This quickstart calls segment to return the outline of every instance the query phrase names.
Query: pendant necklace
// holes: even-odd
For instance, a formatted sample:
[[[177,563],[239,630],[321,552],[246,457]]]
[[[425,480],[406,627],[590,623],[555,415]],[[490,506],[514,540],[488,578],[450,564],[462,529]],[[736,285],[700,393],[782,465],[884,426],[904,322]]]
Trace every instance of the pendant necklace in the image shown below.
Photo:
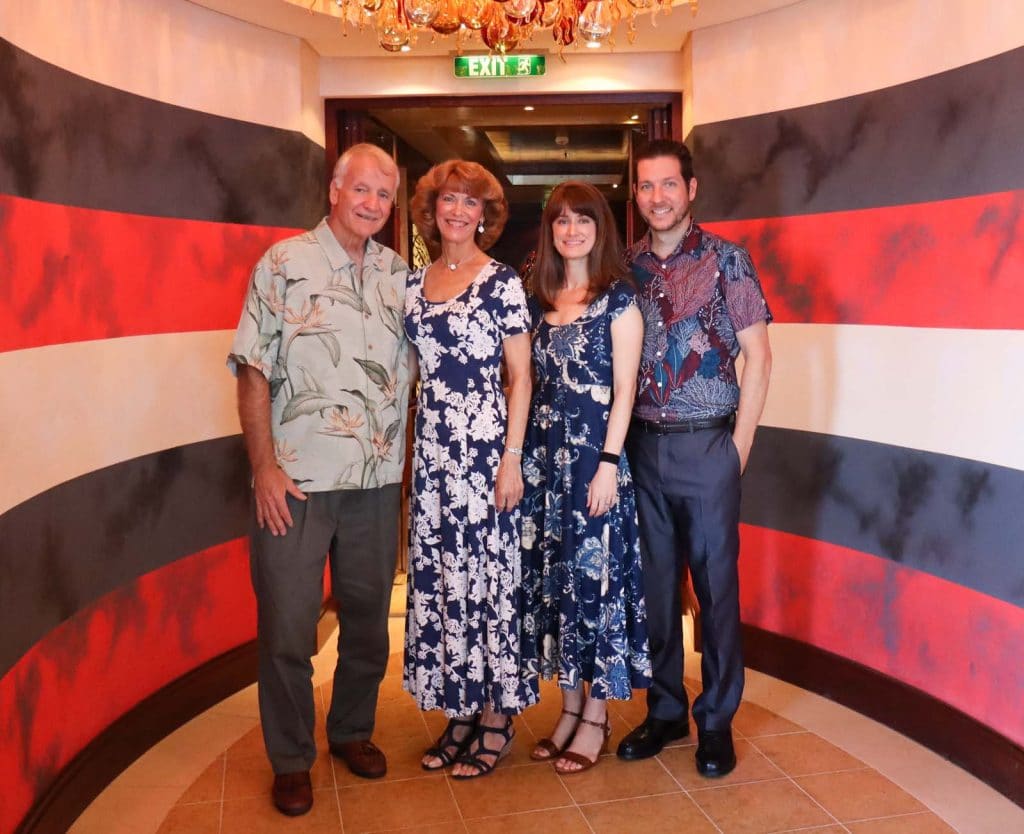
[[[441,257],[443,262],[449,271],[454,272],[456,271],[458,267],[467,261],[473,256],[471,255],[459,261],[450,261],[442,251]]]

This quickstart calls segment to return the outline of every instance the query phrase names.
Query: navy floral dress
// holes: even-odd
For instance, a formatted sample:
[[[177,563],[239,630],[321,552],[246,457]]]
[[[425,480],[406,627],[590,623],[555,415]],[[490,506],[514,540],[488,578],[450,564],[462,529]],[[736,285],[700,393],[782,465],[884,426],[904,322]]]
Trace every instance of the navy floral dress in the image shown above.
[[[507,409],[501,376],[504,338],[528,331],[529,315],[521,282],[512,267],[491,261],[464,292],[445,302],[430,302],[423,297],[424,268],[409,275],[404,326],[418,356],[421,385],[416,416],[410,530],[408,593],[403,686],[424,710],[441,709],[450,717],[474,714],[490,703],[499,713],[515,714],[536,701],[536,691],[522,675],[520,648],[520,609],[521,563],[519,510],[497,512],[494,492],[497,470],[505,443]]]
[[[605,438],[613,390],[611,322],[636,302],[632,287],[617,281],[605,294],[595,299],[574,323],[556,326],[545,321],[537,301],[531,301],[533,365],[535,382],[525,446],[523,519],[524,661],[528,674],[556,677],[563,688],[575,688],[582,682],[590,682],[593,698],[629,699],[632,689],[649,687],[651,676],[636,507],[631,475],[624,453],[618,467],[618,502],[605,514],[591,518],[586,507],[589,484],[597,470]]]

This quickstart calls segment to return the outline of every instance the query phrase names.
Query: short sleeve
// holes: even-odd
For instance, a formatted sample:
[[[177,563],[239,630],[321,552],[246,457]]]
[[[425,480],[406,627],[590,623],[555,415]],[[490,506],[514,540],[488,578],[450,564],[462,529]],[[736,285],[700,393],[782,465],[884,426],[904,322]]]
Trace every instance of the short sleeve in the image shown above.
[[[636,291],[629,283],[620,280],[614,283],[609,289],[608,312],[611,320],[615,320],[628,309],[637,305],[636,295]]]
[[[510,267],[503,265],[499,267],[500,273],[496,285],[496,296],[499,303],[496,316],[503,339],[522,333],[528,333],[530,329],[530,315],[523,284],[517,273]]]
[[[720,253],[719,266],[722,277],[722,285],[729,317],[735,331],[739,332],[761,321],[770,323],[773,318],[764,295],[756,270],[747,251],[741,247],[730,244]]]
[[[280,348],[284,309],[286,281],[276,266],[275,249],[270,249],[254,267],[247,290],[240,320],[231,347],[227,362],[229,368],[236,376],[240,365],[247,365],[258,368],[269,381]]]

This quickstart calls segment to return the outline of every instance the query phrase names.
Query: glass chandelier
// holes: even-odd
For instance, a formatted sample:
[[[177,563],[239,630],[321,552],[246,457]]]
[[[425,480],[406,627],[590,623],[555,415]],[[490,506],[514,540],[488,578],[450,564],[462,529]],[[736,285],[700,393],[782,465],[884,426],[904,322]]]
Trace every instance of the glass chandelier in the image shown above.
[[[624,19],[627,23],[627,41],[632,44],[637,36],[635,19],[638,13],[646,11],[653,15],[671,11],[673,0],[288,0],[294,3],[341,18],[344,26],[354,26],[361,29],[371,26],[375,29],[380,47],[389,52],[408,52],[420,38],[454,37],[456,49],[461,53],[478,36],[484,47],[493,52],[507,53],[530,44],[538,47],[541,35],[549,36],[560,53],[566,47],[582,43],[589,47],[599,47],[606,43],[614,47],[614,31]],[[699,0],[683,0],[695,15]]]

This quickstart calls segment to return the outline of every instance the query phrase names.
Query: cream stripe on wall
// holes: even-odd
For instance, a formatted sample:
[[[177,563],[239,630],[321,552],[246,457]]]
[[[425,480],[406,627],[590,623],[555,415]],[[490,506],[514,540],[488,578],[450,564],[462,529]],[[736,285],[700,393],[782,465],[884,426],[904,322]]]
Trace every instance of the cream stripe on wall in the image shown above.
[[[1006,442],[1019,436],[1024,420],[1024,391],[1017,382],[1024,378],[1024,331],[937,329],[852,325],[772,324],[770,331],[774,358],[771,388],[762,421],[764,425],[844,436],[961,457],[1024,470],[1024,444]]]
[[[4,476],[0,481],[0,513],[55,485],[106,466],[160,450],[238,433],[234,382],[224,363],[234,331],[225,330],[147,336],[66,344],[0,354],[0,374],[6,394],[0,402],[0,437],[4,437]]]
[[[734,22],[697,30],[692,34],[693,78],[693,124],[703,124],[812,104],[876,90],[931,75],[1005,52],[1024,44],[1024,2],[1005,0],[979,3],[975,0],[809,0]]]
[[[311,102],[310,91],[318,89],[318,59],[311,49],[297,38],[275,32],[210,11],[183,0],[0,0],[0,35],[35,56],[78,75],[132,93],[198,111],[304,133],[313,142],[324,145],[323,110],[318,97]]]

